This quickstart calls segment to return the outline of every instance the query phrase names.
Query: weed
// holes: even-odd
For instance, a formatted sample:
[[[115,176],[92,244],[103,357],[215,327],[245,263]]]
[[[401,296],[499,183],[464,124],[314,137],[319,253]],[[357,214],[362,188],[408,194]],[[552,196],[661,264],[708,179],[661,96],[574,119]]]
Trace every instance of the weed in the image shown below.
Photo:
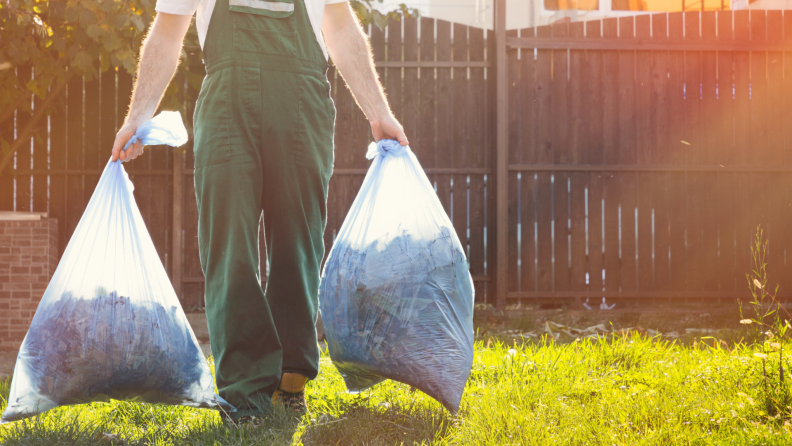
[[[766,258],[768,243],[764,238],[762,228],[758,227],[751,250],[753,267],[746,277],[752,297],[750,304],[754,314],[752,318],[745,318],[742,309],[742,302],[740,302],[741,323],[753,328],[752,341],[759,349],[753,356],[761,360],[761,384],[763,405],[767,416],[775,420],[788,421],[792,415],[792,393],[787,373],[790,369],[789,358],[784,356],[784,345],[788,340],[791,316],[777,299],[778,284],[772,292],[767,289],[768,282]]]

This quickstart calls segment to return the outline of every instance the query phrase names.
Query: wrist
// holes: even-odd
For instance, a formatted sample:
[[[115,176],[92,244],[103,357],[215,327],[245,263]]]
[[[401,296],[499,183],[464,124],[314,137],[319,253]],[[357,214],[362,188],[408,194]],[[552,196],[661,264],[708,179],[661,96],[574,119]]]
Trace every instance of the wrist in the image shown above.
[[[134,110],[134,109],[130,111],[125,120],[124,125],[136,128],[152,118],[156,110]]]
[[[389,107],[385,106],[377,109],[374,109],[371,113],[367,114],[369,122],[373,124],[373,123],[377,123],[381,122],[387,118],[392,117],[392,113]]]

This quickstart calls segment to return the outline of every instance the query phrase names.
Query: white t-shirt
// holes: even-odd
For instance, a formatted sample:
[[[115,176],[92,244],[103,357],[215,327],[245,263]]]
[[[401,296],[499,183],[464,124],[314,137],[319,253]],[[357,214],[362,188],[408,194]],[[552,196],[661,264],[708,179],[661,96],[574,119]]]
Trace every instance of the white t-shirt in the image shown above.
[[[157,0],[155,11],[178,15],[189,15],[196,14],[196,26],[201,46],[203,47],[208,29],[210,20],[217,0]],[[309,18],[314,32],[318,42],[326,59],[328,55],[321,32],[321,26],[325,5],[344,2],[349,0],[304,0]]]

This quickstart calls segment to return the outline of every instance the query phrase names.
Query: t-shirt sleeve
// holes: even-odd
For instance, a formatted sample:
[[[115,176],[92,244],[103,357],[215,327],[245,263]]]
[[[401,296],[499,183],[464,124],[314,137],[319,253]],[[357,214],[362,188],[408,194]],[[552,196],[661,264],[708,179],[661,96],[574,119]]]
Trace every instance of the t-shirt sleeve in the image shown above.
[[[178,15],[193,15],[199,6],[200,0],[157,0],[155,11],[160,12]]]

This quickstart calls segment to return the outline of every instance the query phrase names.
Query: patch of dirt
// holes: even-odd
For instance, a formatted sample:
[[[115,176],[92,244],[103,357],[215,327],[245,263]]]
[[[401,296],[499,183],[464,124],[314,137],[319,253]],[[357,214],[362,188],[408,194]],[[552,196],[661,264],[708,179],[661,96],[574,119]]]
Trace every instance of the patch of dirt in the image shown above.
[[[595,337],[602,334],[635,331],[654,336],[659,335],[668,339],[678,339],[683,342],[691,342],[702,337],[710,336],[730,342],[736,342],[746,335],[745,326],[741,325],[738,305],[723,305],[717,308],[711,306],[679,304],[665,307],[657,306],[614,308],[609,310],[577,308],[544,309],[538,306],[512,306],[505,309],[497,309],[490,306],[477,305],[474,315],[474,324],[480,338],[495,337],[502,339],[538,339],[545,333],[560,340],[573,340],[577,337]]]

